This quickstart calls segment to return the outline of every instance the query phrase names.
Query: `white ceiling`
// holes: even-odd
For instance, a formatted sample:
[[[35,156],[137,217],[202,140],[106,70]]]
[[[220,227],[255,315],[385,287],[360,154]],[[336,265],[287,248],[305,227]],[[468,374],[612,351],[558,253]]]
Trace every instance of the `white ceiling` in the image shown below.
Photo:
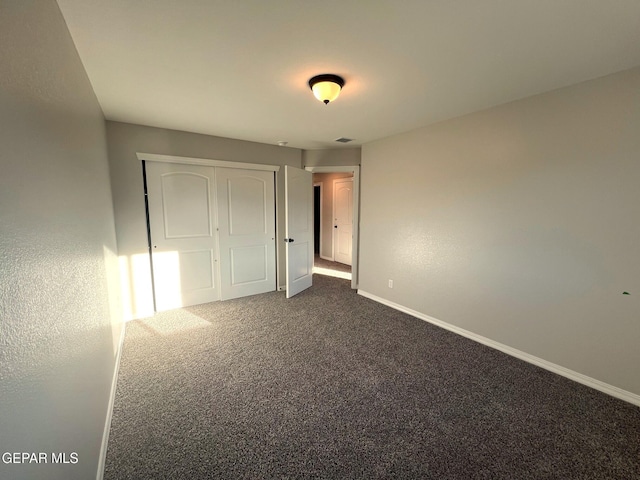
[[[640,0],[327,0],[315,2],[308,0],[57,0],[107,119],[268,143],[288,140],[289,146],[308,149],[341,147],[333,140],[342,136],[355,139],[349,147],[485,108],[640,65]],[[327,107],[313,97],[306,80],[319,73],[336,73],[347,80],[340,97]]]

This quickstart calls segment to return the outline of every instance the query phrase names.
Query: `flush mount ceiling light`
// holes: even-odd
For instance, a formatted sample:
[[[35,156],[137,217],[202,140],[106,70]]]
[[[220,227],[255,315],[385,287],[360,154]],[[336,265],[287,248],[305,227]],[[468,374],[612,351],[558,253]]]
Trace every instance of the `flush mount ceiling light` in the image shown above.
[[[336,75],[330,74],[323,74],[315,76],[308,81],[309,85],[314,94],[317,99],[326,104],[336,99],[340,93],[341,89],[344,85],[344,79]]]

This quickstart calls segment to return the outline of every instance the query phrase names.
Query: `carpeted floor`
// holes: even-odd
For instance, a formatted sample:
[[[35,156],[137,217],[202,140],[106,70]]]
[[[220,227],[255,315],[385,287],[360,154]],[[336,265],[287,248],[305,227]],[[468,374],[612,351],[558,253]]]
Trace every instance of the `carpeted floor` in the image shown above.
[[[129,323],[122,357],[106,463],[105,479],[388,479],[640,479],[640,409],[357,295],[346,280],[314,275],[314,287],[289,300],[280,292],[192,307]]]
[[[350,265],[343,264],[341,263],[323,259],[318,255],[314,255],[314,267],[324,268],[325,269],[338,271],[340,272],[351,273],[352,269]]]

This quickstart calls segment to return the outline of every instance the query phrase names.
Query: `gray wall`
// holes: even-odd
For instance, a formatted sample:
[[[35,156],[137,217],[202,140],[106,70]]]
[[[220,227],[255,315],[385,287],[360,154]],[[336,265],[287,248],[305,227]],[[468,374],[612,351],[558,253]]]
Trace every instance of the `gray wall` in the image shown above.
[[[640,347],[640,275],[640,85],[639,68],[547,93],[364,145],[362,152],[361,202],[360,289],[377,296],[635,394],[640,394]],[[394,289],[387,288],[388,279],[394,279]]]
[[[361,157],[361,147],[355,147],[353,148],[330,149],[316,150],[304,150],[302,153],[302,163],[304,167],[331,166],[351,166],[360,165]]]
[[[130,287],[123,295],[125,318],[138,318],[154,314],[146,228],[146,220],[141,162],[136,158],[136,152],[272,165],[282,167],[277,175],[278,227],[278,237],[277,241],[280,277],[277,282],[283,286],[285,282],[283,277],[285,265],[284,252],[284,166],[289,165],[301,168],[301,150],[258,143],[109,121],[107,127],[112,190],[113,194],[118,247],[121,263],[128,272],[125,276]]]
[[[78,453],[78,463],[66,465],[36,464],[8,465],[0,461],[0,479],[87,479],[96,477],[121,329],[117,299],[117,262],[104,119],[55,0],[2,2],[0,10],[0,163],[0,394],[0,452],[35,452]]]
[[[353,177],[353,174],[349,172],[340,172],[336,173],[313,173],[313,183],[322,183],[322,215],[321,219],[322,231],[321,247],[320,256],[328,259],[333,259],[333,227],[334,223],[333,210],[333,182],[335,179]]]

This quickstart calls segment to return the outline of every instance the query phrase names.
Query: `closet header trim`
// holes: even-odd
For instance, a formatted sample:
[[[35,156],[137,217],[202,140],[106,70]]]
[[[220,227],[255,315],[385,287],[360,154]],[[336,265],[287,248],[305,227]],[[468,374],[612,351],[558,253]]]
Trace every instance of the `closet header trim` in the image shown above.
[[[136,153],[138,160],[172,163],[210,166],[230,168],[236,168],[252,170],[269,171],[277,172],[280,170],[280,166],[227,161],[189,157],[185,157],[169,155],[154,154],[148,153],[138,152]]]

